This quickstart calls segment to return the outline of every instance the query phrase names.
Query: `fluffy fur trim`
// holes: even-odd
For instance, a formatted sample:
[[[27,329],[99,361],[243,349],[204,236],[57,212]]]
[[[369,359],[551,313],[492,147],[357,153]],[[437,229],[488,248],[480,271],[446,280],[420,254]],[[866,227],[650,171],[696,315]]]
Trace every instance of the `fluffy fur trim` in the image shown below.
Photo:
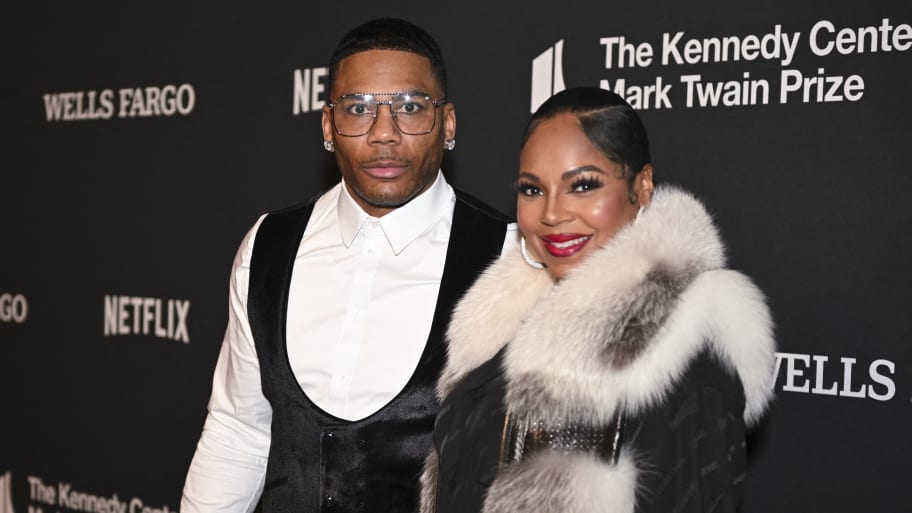
[[[586,454],[576,454],[566,455],[545,451],[536,454],[524,461],[522,465],[511,465],[503,468],[487,494],[483,509],[483,513],[509,513],[522,512],[555,513],[630,513],[634,512],[637,472],[635,466],[630,458],[622,456],[616,466],[608,466],[593,456]]]
[[[436,510],[436,502],[439,472],[439,460],[436,450],[432,450],[425,460],[423,470],[419,480],[421,489],[419,508],[419,513],[434,513]]]
[[[523,260],[517,249],[506,254],[485,271],[476,281],[465,297],[455,307],[448,330],[448,359],[437,386],[438,396],[442,399],[465,374],[494,356],[515,333],[524,318],[539,299],[554,286],[547,273],[528,266]]]
[[[567,418],[599,425],[610,421],[618,407],[634,414],[661,400],[695,355],[708,345],[741,379],[747,399],[745,418],[749,423],[758,419],[770,397],[774,357],[773,326],[761,292],[744,275],[724,269],[724,248],[706,209],[692,196],[674,188],[659,188],[639,221],[626,227],[554,287],[547,274],[527,266],[518,254],[506,255],[487,270],[457,306],[449,328],[449,358],[437,391],[443,397],[457,380],[510,343],[506,354],[507,408],[512,413],[536,412],[538,420],[559,421]]]

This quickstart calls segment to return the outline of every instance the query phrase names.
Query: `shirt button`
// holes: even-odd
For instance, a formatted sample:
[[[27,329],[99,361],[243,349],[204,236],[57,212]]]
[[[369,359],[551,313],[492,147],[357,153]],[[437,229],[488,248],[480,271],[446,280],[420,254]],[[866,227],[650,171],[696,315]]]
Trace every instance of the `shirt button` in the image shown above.
[[[334,440],[335,436],[334,431],[328,431],[324,432],[324,438],[331,441],[332,440]],[[327,497],[330,498],[332,497]]]
[[[368,445],[366,440],[362,439],[359,439],[357,443],[358,447],[362,449],[365,449],[367,446]]]
[[[324,506],[329,509],[330,509],[334,508],[336,504],[336,499],[332,496],[325,496],[324,499]]]
[[[365,501],[361,500],[360,499],[357,503],[357,508],[360,510],[362,510],[366,508],[366,504]]]

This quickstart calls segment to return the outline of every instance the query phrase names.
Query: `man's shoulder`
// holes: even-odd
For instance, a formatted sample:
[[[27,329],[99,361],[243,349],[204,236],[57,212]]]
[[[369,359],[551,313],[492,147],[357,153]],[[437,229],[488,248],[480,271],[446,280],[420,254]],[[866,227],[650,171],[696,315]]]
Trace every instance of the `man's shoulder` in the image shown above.
[[[290,205],[269,211],[267,216],[292,216],[313,208],[318,202],[322,198],[329,192],[327,191],[321,191],[321,192],[303,201]]]
[[[265,216],[264,221],[271,224],[278,223],[285,223],[302,219],[306,219],[310,217],[311,213],[326,210],[329,204],[326,202],[334,203],[334,199],[329,197],[334,193],[335,188],[331,188],[320,192],[303,201],[294,204],[269,211]]]
[[[311,218],[326,209],[326,199],[329,194],[330,191],[322,192],[304,201],[271,211],[264,215],[257,230],[255,240],[258,246],[271,246],[281,242],[298,243]]]
[[[464,212],[487,218],[493,221],[497,221],[506,224],[512,222],[512,219],[508,216],[474,196],[464,191],[454,188],[456,198],[457,206],[461,206]]]

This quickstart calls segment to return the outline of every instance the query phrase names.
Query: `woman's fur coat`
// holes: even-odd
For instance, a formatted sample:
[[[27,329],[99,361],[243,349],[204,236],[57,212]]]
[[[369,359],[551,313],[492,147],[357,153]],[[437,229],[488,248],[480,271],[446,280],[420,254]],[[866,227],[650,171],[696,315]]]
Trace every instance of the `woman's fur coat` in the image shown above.
[[[749,426],[756,423],[771,397],[774,356],[773,325],[762,294],[746,276],[725,268],[724,247],[707,211],[693,196],[673,188],[658,188],[645,212],[555,285],[546,273],[524,264],[518,251],[506,254],[479,278],[454,311],[448,333],[448,360],[437,388],[442,401],[463,376],[495,355],[506,344],[503,369],[507,383],[506,408],[511,415],[531,414],[535,419],[608,426],[618,411],[632,417],[662,402],[697,355],[708,350],[743,386],[745,402],[743,421]],[[650,449],[623,450],[617,465],[586,454],[544,451],[500,469],[485,501],[485,513],[516,511],[629,513],[635,511],[639,474],[636,452]],[[436,452],[429,457],[423,479],[422,512],[433,512],[437,477]]]

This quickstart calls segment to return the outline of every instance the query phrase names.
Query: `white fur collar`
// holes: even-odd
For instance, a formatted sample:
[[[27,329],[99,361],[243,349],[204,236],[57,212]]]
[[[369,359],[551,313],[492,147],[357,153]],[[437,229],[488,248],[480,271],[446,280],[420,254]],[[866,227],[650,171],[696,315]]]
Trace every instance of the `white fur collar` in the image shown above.
[[[525,409],[531,402],[538,411],[547,411],[556,417],[607,422],[620,406],[633,413],[661,400],[695,355],[707,346],[736,372],[744,386],[747,403],[744,417],[749,423],[758,419],[770,397],[774,357],[773,326],[761,292],[744,275],[721,268],[725,265],[724,248],[708,213],[699,201],[682,190],[658,187],[649,206],[637,222],[624,228],[609,243],[568,274],[556,288],[546,273],[524,264],[518,251],[506,254],[480,277],[456,308],[448,331],[449,358],[438,386],[438,395],[444,396],[463,375],[495,355],[509,341],[505,363],[508,386],[507,408]]]

